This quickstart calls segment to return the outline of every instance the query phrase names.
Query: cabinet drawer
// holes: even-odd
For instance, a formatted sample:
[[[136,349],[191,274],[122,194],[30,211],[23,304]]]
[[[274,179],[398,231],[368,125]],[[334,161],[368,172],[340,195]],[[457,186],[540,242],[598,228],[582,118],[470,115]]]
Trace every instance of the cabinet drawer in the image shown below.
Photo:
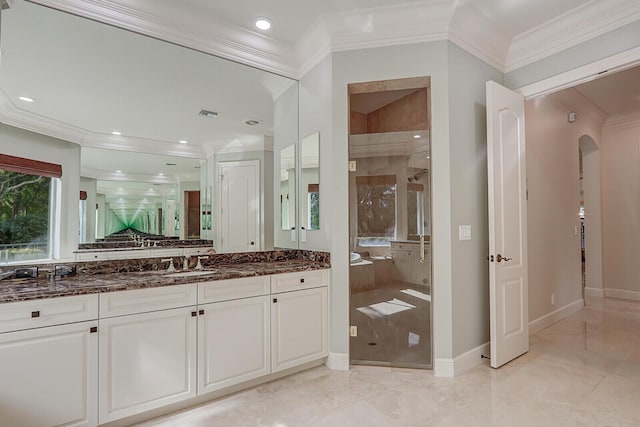
[[[4,332],[28,329],[98,319],[98,294],[54,298],[2,304],[0,306],[0,333]]]
[[[104,293],[100,295],[100,317],[103,318],[161,310],[196,305],[197,301],[197,284],[193,284],[177,285],[117,292],[109,293]]]
[[[150,250],[150,256],[153,257],[175,257],[182,256],[182,249],[173,249],[169,248],[165,249],[155,249],[155,248]]]
[[[203,282],[199,283],[198,304],[203,304],[207,303],[224,301],[257,296],[268,295],[270,291],[270,276],[258,276],[245,278]]]
[[[324,269],[322,270],[305,271],[290,273],[286,273],[272,276],[271,283],[271,292],[274,293],[285,292],[324,286],[328,286],[329,282],[329,269]]]
[[[190,256],[207,254],[207,250],[208,251],[213,249],[213,247],[199,247],[195,248],[184,248],[183,251],[184,255]]]
[[[392,252],[397,250],[404,251],[419,251],[419,242],[411,243],[402,242],[404,243],[391,242],[391,250]]]

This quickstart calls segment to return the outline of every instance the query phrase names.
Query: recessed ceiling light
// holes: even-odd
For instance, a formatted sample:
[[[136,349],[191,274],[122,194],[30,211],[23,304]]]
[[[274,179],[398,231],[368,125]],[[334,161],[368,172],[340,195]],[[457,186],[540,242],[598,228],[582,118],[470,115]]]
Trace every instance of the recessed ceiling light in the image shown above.
[[[186,140],[179,140],[179,143],[183,144],[187,144],[189,142]]]
[[[252,126],[258,125],[262,121],[255,119],[248,119],[243,122],[247,125]]]
[[[157,174],[160,176],[164,176],[164,173],[161,172]]]
[[[255,19],[255,26],[259,29],[265,31],[270,29],[271,27],[271,22],[268,18],[260,17]]]
[[[117,170],[114,172],[118,173],[122,173],[122,171],[121,170]]]
[[[33,98],[25,96],[20,96],[18,99],[24,102],[28,102],[30,103],[36,101]]]
[[[417,134],[416,134],[412,137],[416,139],[422,138],[421,137],[421,135]]]
[[[112,131],[112,133],[111,131],[112,135],[114,135],[119,136],[123,134],[119,131]]]

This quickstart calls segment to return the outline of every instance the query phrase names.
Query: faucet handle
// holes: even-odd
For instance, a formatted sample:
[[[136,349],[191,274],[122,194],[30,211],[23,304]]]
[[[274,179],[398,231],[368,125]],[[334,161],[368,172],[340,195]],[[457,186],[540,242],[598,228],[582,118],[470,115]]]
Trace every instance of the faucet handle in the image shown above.
[[[169,262],[169,267],[168,265],[167,271],[168,273],[175,272],[176,270],[173,262],[173,258],[170,258],[166,259],[161,259],[161,262]]]

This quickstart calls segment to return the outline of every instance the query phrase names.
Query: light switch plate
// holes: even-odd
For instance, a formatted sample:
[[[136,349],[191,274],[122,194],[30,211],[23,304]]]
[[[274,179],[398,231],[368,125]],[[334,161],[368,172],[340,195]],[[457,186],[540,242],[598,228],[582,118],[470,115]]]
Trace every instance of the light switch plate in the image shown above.
[[[349,161],[349,171],[351,172],[355,172],[356,170],[356,162],[354,159],[353,161]]]
[[[471,226],[469,225],[459,225],[459,239],[460,241],[471,240]]]

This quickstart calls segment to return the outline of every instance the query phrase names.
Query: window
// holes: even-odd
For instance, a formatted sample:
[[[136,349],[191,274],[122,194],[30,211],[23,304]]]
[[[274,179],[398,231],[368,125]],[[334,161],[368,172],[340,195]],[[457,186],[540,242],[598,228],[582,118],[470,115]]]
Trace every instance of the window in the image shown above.
[[[4,155],[0,155],[0,262],[19,262],[29,260],[44,259],[51,258],[52,212],[54,185],[53,179],[62,175],[61,166],[53,164]]]
[[[358,246],[390,246],[390,240],[395,240],[396,236],[396,193],[397,188],[395,175],[381,175],[377,176],[364,176],[356,177],[357,195],[358,237]]]
[[[308,213],[307,223],[310,230],[319,230],[319,212],[319,184],[308,184],[307,203],[308,209]]]

